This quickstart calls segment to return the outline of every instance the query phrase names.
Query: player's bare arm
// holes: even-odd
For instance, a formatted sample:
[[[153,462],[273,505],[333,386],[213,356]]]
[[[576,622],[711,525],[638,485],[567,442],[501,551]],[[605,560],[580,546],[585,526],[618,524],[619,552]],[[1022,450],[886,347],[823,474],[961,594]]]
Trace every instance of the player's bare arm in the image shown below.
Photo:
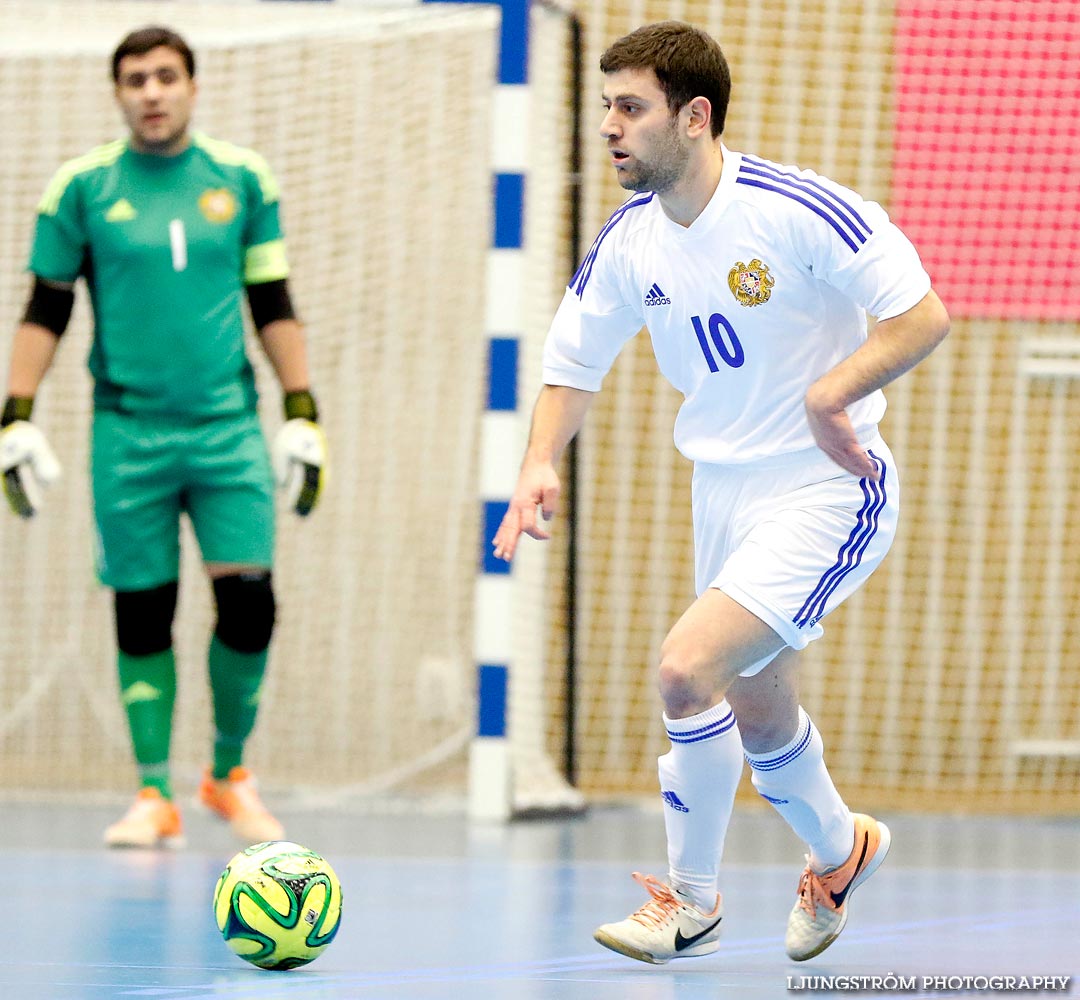
[[[29,323],[21,323],[16,330],[12,351],[8,387],[8,395],[15,397],[34,397],[54,357],[58,343],[57,336],[44,327]]]
[[[937,294],[932,289],[919,303],[904,313],[878,323],[862,346],[812,385],[806,394],[805,407],[810,427],[818,446],[841,467],[854,475],[876,480],[879,474],[876,467],[859,443],[845,409],[851,404],[890,383],[920,362],[944,339],[949,330],[949,317]]]
[[[23,320],[16,329],[10,361],[8,395],[14,397],[33,398],[53,360],[61,334],[66,327],[73,297],[71,284],[52,282],[37,278]]]
[[[265,302],[260,306],[257,299],[252,303],[262,345],[274,369],[284,394],[284,412],[286,421],[275,437],[271,450],[277,480],[287,496],[289,505],[301,516],[309,515],[317,503],[325,483],[328,448],[324,433],[318,422],[319,416],[315,399],[311,392],[304,328],[296,317],[286,316],[259,323],[260,316],[264,316]]]
[[[544,385],[534,408],[528,445],[514,493],[493,542],[495,556],[509,562],[513,557],[520,535],[524,533],[538,540],[547,540],[550,536],[537,516],[538,507],[544,522],[549,520],[556,514],[561,486],[555,467],[566,447],[580,428],[595,394],[588,391],[562,386]]]
[[[289,392],[308,389],[310,385],[304,329],[297,319],[279,319],[268,323],[260,329],[260,341],[284,392]]]

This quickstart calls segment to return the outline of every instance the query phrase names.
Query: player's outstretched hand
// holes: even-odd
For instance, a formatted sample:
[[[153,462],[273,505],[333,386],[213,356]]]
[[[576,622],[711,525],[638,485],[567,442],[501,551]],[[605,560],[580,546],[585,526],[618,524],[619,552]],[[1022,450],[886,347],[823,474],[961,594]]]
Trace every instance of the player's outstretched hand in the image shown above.
[[[48,487],[60,477],[61,467],[43,432],[27,420],[17,420],[4,426],[0,433],[0,471],[3,477],[3,490],[8,503],[14,513],[23,518],[31,518],[41,507],[42,487]]]
[[[550,463],[532,463],[523,467],[513,496],[493,540],[494,556],[509,562],[513,557],[520,535],[524,533],[538,540],[550,539],[550,534],[538,518],[538,508],[543,521],[549,521],[556,514],[561,483],[554,468]]]
[[[877,467],[860,444],[845,410],[832,407],[818,401],[808,394],[805,407],[811,431],[819,447],[838,465],[855,476],[878,480],[880,475]]]

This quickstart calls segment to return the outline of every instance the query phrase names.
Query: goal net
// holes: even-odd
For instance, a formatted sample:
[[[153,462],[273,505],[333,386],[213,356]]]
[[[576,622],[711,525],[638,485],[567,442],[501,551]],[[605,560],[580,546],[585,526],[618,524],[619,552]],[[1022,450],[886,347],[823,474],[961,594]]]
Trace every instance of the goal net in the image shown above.
[[[950,340],[925,364],[890,388],[884,429],[904,477],[904,510],[897,544],[867,587],[826,620],[826,636],[803,655],[802,700],[825,736],[830,769],[853,806],[1075,812],[1080,806],[1080,522],[1077,455],[1080,433],[1080,304],[1076,296],[1078,87],[1068,57],[1080,44],[1077,4],[1028,0],[1023,34],[1008,30],[1017,6],[1005,0],[765,0],[684,0],[679,4],[578,0],[585,38],[583,100],[585,244],[622,199],[599,141],[599,54],[612,39],[644,22],[674,15],[705,27],[722,41],[735,77],[726,144],[818,170],[882,202],[914,239],[954,319]],[[24,268],[35,203],[57,164],[121,133],[106,74],[106,57],[126,29],[158,19],[189,35],[200,58],[199,128],[264,153],[281,182],[295,297],[310,330],[312,369],[332,448],[332,486],[310,522],[280,517],[276,578],[281,610],[251,762],[268,786],[316,789],[332,802],[397,789],[460,802],[475,711],[473,648],[480,426],[485,394],[484,263],[489,237],[495,12],[440,4],[378,12],[347,4],[0,2],[0,331],[13,329],[28,286]],[[655,686],[655,656],[664,633],[693,597],[688,464],[674,452],[670,431],[679,400],[657,373],[646,337],[637,337],[616,364],[582,434],[575,761],[581,789],[591,799],[656,795],[656,757],[667,750]],[[93,581],[86,447],[89,415],[88,313],[83,297],[34,411],[65,463],[66,476],[35,523],[0,517],[0,791],[128,791],[134,774],[116,687],[109,595]],[[559,771],[565,742],[566,525],[556,520],[552,544],[525,543],[515,561],[514,636],[509,715],[517,807],[566,799]],[[566,258],[570,98],[566,18],[532,5],[524,337],[519,397],[527,409],[539,382],[540,343],[573,265]],[[176,636],[181,672],[173,756],[179,780],[193,780],[211,745],[204,649],[212,624],[211,598],[188,535]],[[265,426],[280,423],[278,393],[260,361]]]
[[[196,127],[264,154],[280,181],[294,299],[307,325],[313,380],[331,447],[331,480],[320,509],[305,522],[279,510],[276,580],[280,617],[249,760],[267,786],[329,790],[340,799],[397,787],[462,792],[464,749],[474,729],[472,629],[479,513],[477,497],[479,426],[485,398],[484,275],[491,228],[490,135],[498,19],[494,10],[442,4],[380,11],[332,4],[0,2],[0,320],[2,369],[30,282],[24,271],[37,201],[59,163],[124,133],[108,77],[108,55],[128,29],[162,21],[188,37],[200,63]],[[127,792],[134,778],[126,724],[118,699],[110,594],[93,579],[93,534],[87,474],[89,310],[83,290],[34,412],[64,463],[65,475],[33,523],[0,516],[0,792]],[[210,752],[212,727],[204,653],[213,625],[212,596],[186,528],[176,638],[179,684],[173,754],[177,783],[190,785]],[[281,423],[280,393],[254,342],[264,423],[271,434]]]
[[[1071,57],[1080,43],[1078,4],[1039,0],[1019,5],[999,0],[805,0],[799,3],[699,0],[671,4],[583,0],[576,6],[585,26],[586,240],[626,196],[614,180],[595,131],[600,118],[598,55],[613,39],[647,21],[675,16],[702,26],[719,38],[733,70],[733,96],[725,137],[728,146],[817,170],[883,203],[913,238],[953,318],[951,338],[928,362],[890,388],[883,430],[897,457],[905,496],[898,541],[868,586],[826,621],[826,635],[802,657],[802,699],[824,735],[831,772],[851,803],[861,806],[1071,812],[1080,807],[1080,508],[1080,288],[1075,279],[1080,244],[1077,134],[1080,91]],[[670,433],[679,398],[659,377],[646,335],[637,337],[618,361],[582,433],[582,461],[577,764],[582,791],[592,797],[656,794],[656,758],[667,750],[656,691],[655,660],[663,635],[693,598],[688,464],[674,452]],[[555,753],[565,737],[558,671],[566,623],[555,608],[549,636],[548,744]]]

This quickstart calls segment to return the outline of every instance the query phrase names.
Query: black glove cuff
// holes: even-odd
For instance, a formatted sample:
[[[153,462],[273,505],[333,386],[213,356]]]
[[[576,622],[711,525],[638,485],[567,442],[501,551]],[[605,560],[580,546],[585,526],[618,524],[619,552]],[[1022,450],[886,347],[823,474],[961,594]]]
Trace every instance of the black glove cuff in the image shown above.
[[[16,421],[29,421],[34,401],[33,397],[23,397],[9,396],[5,402],[0,422],[0,427],[4,427]]]
[[[318,410],[313,394],[308,390],[298,390],[285,393],[284,401],[284,410],[286,419],[305,419],[314,422],[318,422]]]

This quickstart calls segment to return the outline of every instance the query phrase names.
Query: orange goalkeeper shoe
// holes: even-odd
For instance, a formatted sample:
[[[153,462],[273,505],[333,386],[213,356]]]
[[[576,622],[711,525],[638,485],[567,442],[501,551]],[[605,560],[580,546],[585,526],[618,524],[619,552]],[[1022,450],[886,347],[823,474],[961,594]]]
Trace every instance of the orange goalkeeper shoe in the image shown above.
[[[205,769],[198,793],[198,802],[227,821],[238,838],[247,845],[284,839],[284,830],[281,824],[269,811],[259,797],[254,777],[246,767],[232,767],[226,779],[214,779],[209,767]]]
[[[126,847],[148,848],[161,847],[178,848],[184,846],[181,816],[178,808],[172,801],[165,799],[156,787],[144,787],[139,792],[133,804],[121,819],[107,828],[103,835],[106,846],[117,848]]]

